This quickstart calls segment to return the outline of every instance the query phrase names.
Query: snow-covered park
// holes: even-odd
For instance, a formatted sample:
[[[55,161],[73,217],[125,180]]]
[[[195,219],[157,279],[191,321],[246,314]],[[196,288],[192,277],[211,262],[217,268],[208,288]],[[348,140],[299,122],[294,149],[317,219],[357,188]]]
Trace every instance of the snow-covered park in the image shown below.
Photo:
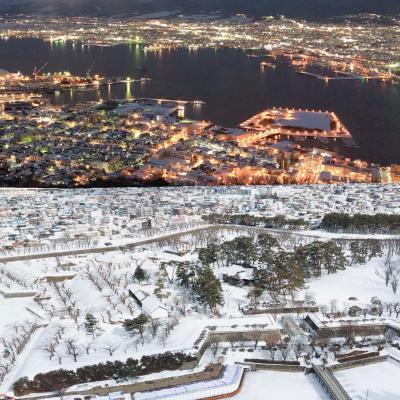
[[[347,315],[350,305],[362,306],[368,314],[371,298],[379,298],[384,316],[391,310],[391,319],[395,318],[399,297],[391,282],[400,261],[394,250],[388,259],[388,246],[383,244],[380,251],[368,249],[362,255],[349,249],[351,242],[338,245],[326,235],[317,240],[305,234],[281,235],[262,234],[256,230],[241,228],[213,230],[205,226],[203,230],[129,249],[64,256],[11,261],[0,264],[1,282],[0,310],[1,362],[8,368],[0,387],[1,392],[11,390],[13,383],[23,377],[31,379],[37,374],[61,369],[75,370],[89,365],[132,358],[139,360],[142,356],[173,352],[195,355],[204,339],[204,332],[231,332],[256,329],[266,332],[281,332],[280,352],[266,350],[267,338],[258,335],[252,343],[237,337],[218,346],[213,355],[211,350],[206,351],[199,365],[205,367],[208,363],[221,362],[231,365],[238,361],[246,363],[246,358],[271,359],[280,362],[300,360],[304,366],[302,350],[297,356],[289,342],[294,342],[293,331],[304,343],[310,340],[310,332],[283,323],[282,314],[268,312],[268,308],[312,307],[323,306],[333,314]],[[257,399],[253,393],[271,393],[282,399],[289,398],[291,393],[301,393],[301,398],[322,399],[326,396],[313,374],[270,372],[249,373],[239,399]],[[323,254],[331,251],[335,261],[328,259],[297,282],[291,280],[300,270],[299,265],[311,250]],[[276,268],[274,275],[256,275],[260,271],[268,271],[268,264]],[[142,317],[143,326],[130,328],[129,322]],[[260,293],[254,291],[256,278],[264,282]],[[293,313],[295,324],[303,324],[301,313]],[[280,276],[280,271],[288,265],[296,269]],[[208,288],[210,283],[211,293],[198,292],[201,285]],[[254,308],[262,311],[254,314],[246,311]],[[390,266],[390,280],[384,280]],[[302,345],[303,354],[307,346]]]

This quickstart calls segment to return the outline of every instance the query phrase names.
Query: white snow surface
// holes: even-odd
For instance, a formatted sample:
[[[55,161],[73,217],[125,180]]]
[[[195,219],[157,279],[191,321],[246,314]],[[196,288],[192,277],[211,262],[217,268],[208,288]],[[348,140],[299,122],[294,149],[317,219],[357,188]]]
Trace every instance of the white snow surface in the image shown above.
[[[236,400],[264,400],[269,399],[290,400],[294,399],[321,400],[328,400],[329,397],[317,380],[313,374],[305,375],[303,373],[268,371],[257,371],[247,373],[241,392],[233,398]]]
[[[373,364],[345,370],[335,373],[336,377],[343,386],[353,400],[396,400],[400,399],[400,388],[399,384],[400,370],[400,362],[392,360],[382,363]]]

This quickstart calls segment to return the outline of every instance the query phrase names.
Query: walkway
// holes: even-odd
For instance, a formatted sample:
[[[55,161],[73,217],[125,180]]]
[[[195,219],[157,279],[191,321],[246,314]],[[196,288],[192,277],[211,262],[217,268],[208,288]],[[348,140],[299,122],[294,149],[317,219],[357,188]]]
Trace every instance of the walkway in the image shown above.
[[[337,400],[351,400],[351,398],[339,382],[331,371],[327,367],[320,365],[313,365],[313,368],[316,374],[320,381],[325,387],[332,399]]]

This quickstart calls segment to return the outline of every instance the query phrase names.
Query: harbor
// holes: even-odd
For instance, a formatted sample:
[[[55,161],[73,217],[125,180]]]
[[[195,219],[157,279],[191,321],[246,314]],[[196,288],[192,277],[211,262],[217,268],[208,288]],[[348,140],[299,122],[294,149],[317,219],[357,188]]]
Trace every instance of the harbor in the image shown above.
[[[290,58],[276,55],[276,64],[273,56],[265,57],[266,61],[277,66],[261,70],[260,63],[263,59],[248,56],[243,51],[231,49],[217,50],[209,49],[144,52],[134,46],[122,45],[115,47],[93,47],[82,52],[78,45],[74,47],[68,43],[62,46],[52,46],[39,40],[17,40],[18,44],[32,54],[32,61],[26,62],[10,53],[10,44],[16,42],[0,40],[0,57],[3,61],[0,67],[21,75],[32,79],[15,86],[20,90],[26,83],[38,85],[32,78],[33,65],[42,66],[46,61],[50,64],[39,74],[44,78],[49,74],[54,77],[62,71],[70,71],[71,76],[86,79],[88,70],[93,81],[98,74],[98,84],[86,84],[58,85],[60,91],[46,93],[43,89],[40,94],[54,105],[71,106],[83,102],[96,102],[110,99],[151,98],[185,100],[193,102],[186,107],[185,114],[186,119],[211,121],[220,126],[235,127],[258,112],[275,107],[316,110],[330,110],[335,112],[352,135],[359,147],[348,146],[341,138],[334,143],[334,150],[345,156],[362,159],[384,165],[399,162],[398,152],[400,137],[394,133],[400,125],[400,115],[394,111],[400,107],[397,85],[375,80],[337,80],[328,84],[322,79],[310,78],[296,73],[297,67],[290,63]],[[143,66],[147,68],[145,75],[138,69]],[[112,61],[119,56],[121,61],[118,65]],[[26,89],[28,95],[34,91]],[[334,70],[339,70],[339,66],[334,66]],[[382,146],[382,141],[388,145]],[[52,89],[47,85],[46,90]]]

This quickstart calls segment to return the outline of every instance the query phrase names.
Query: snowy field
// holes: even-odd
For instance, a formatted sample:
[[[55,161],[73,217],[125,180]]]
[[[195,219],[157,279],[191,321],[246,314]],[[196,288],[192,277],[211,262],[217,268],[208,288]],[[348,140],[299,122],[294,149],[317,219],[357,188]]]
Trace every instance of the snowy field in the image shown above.
[[[374,364],[350,369],[335,373],[335,375],[353,400],[400,400],[400,388],[399,384],[400,372],[400,362],[392,361]]]
[[[246,376],[241,392],[233,398],[236,400],[264,400],[269,399],[290,400],[294,399],[309,400],[327,400],[330,398],[318,382],[316,377],[312,374],[306,376],[302,373],[285,372],[267,371],[258,371],[254,372],[249,372]]]
[[[383,302],[394,302],[398,301],[398,294],[394,295],[390,287],[385,286],[384,280],[378,276],[377,272],[383,262],[383,258],[374,258],[365,265],[355,265],[347,267],[345,271],[338,271],[336,274],[324,275],[320,278],[314,279],[307,283],[308,290],[314,294],[318,304],[328,304],[331,299],[336,299],[341,303],[348,301],[349,297],[355,297],[361,302],[368,303],[373,296],[378,296]]]
[[[4,334],[5,330],[17,323],[27,319],[31,317],[30,313],[26,309],[25,307],[30,304],[32,300],[30,298],[10,299],[6,299],[0,296],[0,337]]]

